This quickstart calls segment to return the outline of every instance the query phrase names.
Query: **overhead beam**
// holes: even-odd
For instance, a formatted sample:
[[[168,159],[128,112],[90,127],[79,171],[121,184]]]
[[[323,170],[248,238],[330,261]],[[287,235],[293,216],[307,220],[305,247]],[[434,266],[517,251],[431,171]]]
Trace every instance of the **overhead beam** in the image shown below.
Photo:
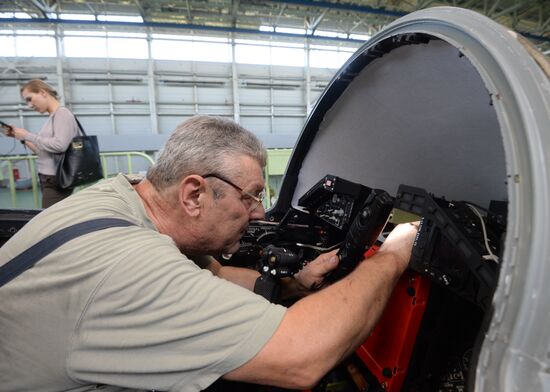
[[[53,13],[54,11],[54,9],[53,9],[43,2],[38,0],[31,0],[31,2],[39,11],[42,15],[43,17],[47,17],[47,13]]]
[[[283,5],[280,10],[279,13],[276,18],[274,22],[274,26],[276,26],[278,24],[279,20],[281,17],[283,13],[286,8],[286,4],[283,4]]]
[[[496,0],[493,4],[489,11],[487,13],[488,16],[492,17],[492,16],[498,7],[500,2],[500,0]]]
[[[424,0],[426,1],[422,1],[418,2],[418,5],[417,9],[421,9],[426,8],[435,2],[437,1],[435,0]]]
[[[267,36],[274,36],[292,38],[307,38],[320,41],[333,41],[359,43],[365,43],[361,40],[335,37],[315,36],[311,34],[297,34],[277,32],[269,32],[251,29],[232,27],[212,26],[184,23],[171,23],[149,22],[138,23],[134,22],[102,21],[72,20],[36,18],[30,19],[7,18],[5,19],[0,19],[0,23],[12,24],[55,24],[89,26],[121,26],[137,28],[151,27],[152,28],[188,30],[211,31],[229,33],[246,34]]]
[[[312,31],[315,31],[318,26],[328,11],[329,10],[323,10],[322,13],[311,22],[309,23],[307,27]]]
[[[550,25],[550,17],[541,25],[540,26],[539,30],[542,34]]]
[[[286,4],[290,4],[308,7],[318,7],[330,9],[351,11],[352,12],[368,13],[387,16],[400,17],[408,14],[407,12],[386,10],[381,8],[375,8],[367,6],[361,6],[353,4],[343,3],[334,3],[326,1],[300,0],[269,0],[270,2]]]
[[[232,18],[232,26],[236,28],[238,15],[239,3],[240,3],[239,0],[232,0],[231,14]]]
[[[138,10],[140,15],[145,22],[146,19],[145,11],[141,4],[139,0],[134,0],[134,4],[135,4]]]
[[[268,36],[275,36],[295,38],[308,38],[320,41],[334,41],[345,42],[364,43],[364,41],[347,38],[315,36],[311,34],[295,34],[275,32],[267,32],[254,29],[250,29],[233,27],[211,26],[194,24],[146,22],[139,23],[131,22],[99,21],[64,20],[58,19],[35,18],[31,19],[5,18],[0,20],[1,23],[14,24],[55,24],[78,25],[87,26],[85,25],[106,26],[123,26],[137,28],[146,27],[176,29],[181,29],[238,33],[245,34]],[[550,43],[550,37],[531,33],[518,31],[518,33],[532,40],[543,42]]]
[[[497,18],[501,16],[507,15],[517,10],[523,6],[525,4],[521,3],[517,3],[505,9],[500,11],[500,12],[492,14],[491,17],[496,19]]]

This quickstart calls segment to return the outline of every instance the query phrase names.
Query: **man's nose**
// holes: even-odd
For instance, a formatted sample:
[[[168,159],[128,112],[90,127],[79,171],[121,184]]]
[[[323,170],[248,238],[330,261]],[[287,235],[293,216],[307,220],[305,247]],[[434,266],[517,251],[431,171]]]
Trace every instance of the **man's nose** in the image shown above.
[[[265,217],[265,209],[263,205],[263,203],[260,203],[255,209],[250,212],[250,220],[263,220]]]

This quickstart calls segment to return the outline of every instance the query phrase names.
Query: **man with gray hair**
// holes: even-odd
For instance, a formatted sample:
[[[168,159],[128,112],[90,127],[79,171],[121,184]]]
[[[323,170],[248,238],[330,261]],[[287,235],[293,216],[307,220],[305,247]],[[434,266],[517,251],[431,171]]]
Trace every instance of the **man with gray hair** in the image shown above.
[[[121,175],[81,191],[39,214],[0,249],[1,266],[46,236],[75,223],[107,217],[124,219],[134,224],[128,227],[114,227],[79,236],[45,256],[34,266],[0,288],[0,390],[58,390],[81,391],[99,388],[106,391],[138,390],[200,391],[219,378],[295,388],[308,388],[365,340],[382,311],[396,281],[407,265],[416,229],[409,225],[400,225],[391,233],[378,253],[345,278],[324,289],[303,298],[288,308],[270,303],[251,291],[258,274],[251,270],[221,265],[211,256],[235,252],[250,220],[262,219],[265,212],[262,205],[264,182],[262,172],[266,159],[265,149],[254,135],[230,120],[198,115],[182,123],[170,137],[163,152],[143,180],[135,183]],[[309,263],[289,286],[289,290],[304,290],[337,266],[337,258],[332,251]]]

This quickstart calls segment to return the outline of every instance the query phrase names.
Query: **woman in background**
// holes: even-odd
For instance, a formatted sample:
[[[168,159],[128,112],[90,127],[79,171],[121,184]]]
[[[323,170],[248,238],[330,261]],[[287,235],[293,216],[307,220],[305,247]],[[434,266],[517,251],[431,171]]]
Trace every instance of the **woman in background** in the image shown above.
[[[21,89],[21,95],[29,107],[40,113],[48,113],[49,117],[38,133],[34,134],[22,128],[13,127],[7,134],[21,141],[37,155],[37,167],[42,195],[42,208],[46,208],[67,197],[72,193],[72,189],[62,189],[58,187],[56,176],[56,163],[54,154],[62,153],[66,151],[74,137],[78,135],[79,129],[74,116],[70,110],[60,105],[57,92],[48,84],[40,80],[35,79],[28,82]]]

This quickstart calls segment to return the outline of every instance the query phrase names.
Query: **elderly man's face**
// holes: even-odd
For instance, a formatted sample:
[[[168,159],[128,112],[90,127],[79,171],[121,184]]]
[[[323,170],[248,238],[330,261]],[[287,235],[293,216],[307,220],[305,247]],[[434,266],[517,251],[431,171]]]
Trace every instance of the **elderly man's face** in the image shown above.
[[[206,236],[209,240],[207,247],[221,253],[233,253],[237,251],[240,245],[240,240],[245,232],[250,220],[263,219],[265,214],[264,206],[256,200],[263,190],[265,185],[260,165],[253,159],[244,155],[230,161],[223,175],[219,173],[206,177],[206,182],[210,188],[212,197],[208,207],[205,219]],[[219,198],[214,198],[213,189],[221,190],[224,194]]]

